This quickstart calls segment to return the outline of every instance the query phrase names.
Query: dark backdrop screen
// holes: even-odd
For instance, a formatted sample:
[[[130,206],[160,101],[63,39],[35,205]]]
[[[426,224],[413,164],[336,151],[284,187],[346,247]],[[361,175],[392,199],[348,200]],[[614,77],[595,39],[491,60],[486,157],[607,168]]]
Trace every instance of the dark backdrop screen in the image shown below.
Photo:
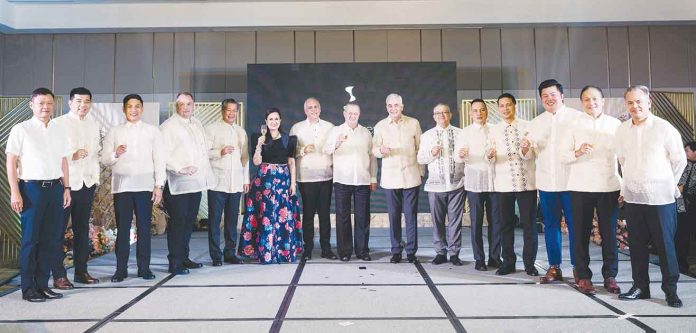
[[[386,117],[385,98],[389,93],[397,93],[403,97],[404,113],[419,120],[423,131],[433,127],[432,109],[438,103],[446,103],[453,109],[452,124],[458,124],[456,81],[456,67],[454,62],[427,62],[425,63],[344,63],[322,64],[258,64],[248,65],[247,114],[247,130],[249,134],[259,132],[259,127],[263,122],[265,109],[272,107],[280,108],[282,115],[282,129],[287,132],[294,123],[305,119],[303,104],[306,98],[315,97],[320,101],[322,109],[321,118],[337,125],[343,123],[342,107],[349,101],[350,95],[345,88],[352,87],[352,94],[361,107],[360,124],[371,129],[380,120]],[[382,189],[372,196],[371,212],[387,212]],[[419,201],[419,212],[428,212],[427,198],[422,192]]]

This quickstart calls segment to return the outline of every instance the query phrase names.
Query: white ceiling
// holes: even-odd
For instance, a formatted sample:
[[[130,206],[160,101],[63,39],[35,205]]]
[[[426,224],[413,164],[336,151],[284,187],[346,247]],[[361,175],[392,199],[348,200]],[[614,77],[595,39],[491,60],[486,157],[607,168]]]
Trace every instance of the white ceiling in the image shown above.
[[[388,0],[374,1],[352,0],[302,0],[222,1],[218,0],[202,1],[179,0],[175,1],[95,0],[54,1],[20,0],[0,0],[0,29],[6,33],[47,32],[139,31],[178,30],[211,31],[249,29],[356,29],[414,27],[449,27],[556,24],[583,25],[587,24],[686,23],[696,23],[696,0],[484,0]]]

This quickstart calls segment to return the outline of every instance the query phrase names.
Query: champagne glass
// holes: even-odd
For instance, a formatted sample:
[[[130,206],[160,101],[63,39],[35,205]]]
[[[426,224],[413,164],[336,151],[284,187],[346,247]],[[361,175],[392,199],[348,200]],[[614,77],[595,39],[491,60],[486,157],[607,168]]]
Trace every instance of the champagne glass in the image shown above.
[[[266,124],[262,124],[260,130],[261,136],[265,137],[268,130],[267,126]],[[264,145],[266,144],[264,139]]]

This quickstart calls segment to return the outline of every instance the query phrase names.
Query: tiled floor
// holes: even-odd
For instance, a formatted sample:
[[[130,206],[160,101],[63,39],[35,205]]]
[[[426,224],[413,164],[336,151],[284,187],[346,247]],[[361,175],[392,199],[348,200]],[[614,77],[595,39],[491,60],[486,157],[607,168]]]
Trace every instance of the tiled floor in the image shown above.
[[[93,286],[78,285],[76,289],[64,292],[64,299],[33,304],[21,300],[21,293],[16,291],[0,298],[0,332],[76,332],[89,331],[112,332],[434,332],[585,332],[589,331],[632,332],[649,331],[696,332],[696,280],[682,275],[679,285],[679,294],[685,305],[680,309],[667,308],[660,286],[659,266],[650,266],[652,300],[625,302],[602,290],[600,247],[591,245],[594,276],[593,281],[599,287],[597,296],[583,296],[572,287],[572,278],[558,284],[542,285],[522,272],[502,277],[494,275],[494,271],[478,272],[473,267],[468,227],[464,229],[461,258],[467,262],[461,268],[446,264],[435,266],[429,262],[433,257],[431,229],[419,229],[419,264],[389,264],[388,228],[373,228],[370,241],[374,262],[365,262],[354,259],[347,263],[320,259],[317,252],[309,263],[263,266],[255,264],[211,266],[207,251],[207,233],[194,233],[191,257],[204,263],[205,267],[185,276],[173,276],[166,273],[166,238],[157,236],[153,242],[152,268],[158,279],[147,281],[135,277],[134,249],[131,255],[130,276],[126,281],[116,284],[109,282],[115,266],[113,254],[90,261],[90,272],[104,282]],[[630,287],[631,277],[629,257],[621,253],[618,280],[624,290]],[[542,274],[547,266],[542,234],[537,262]],[[564,274],[572,276],[566,246],[564,250]],[[516,248],[521,249],[521,234],[518,234]]]

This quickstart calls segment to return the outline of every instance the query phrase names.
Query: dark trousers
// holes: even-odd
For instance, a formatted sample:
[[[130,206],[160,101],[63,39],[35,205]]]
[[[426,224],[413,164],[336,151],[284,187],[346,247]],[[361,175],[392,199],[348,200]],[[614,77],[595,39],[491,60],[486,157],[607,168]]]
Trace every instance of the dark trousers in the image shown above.
[[[549,192],[539,190],[539,201],[543,217],[545,242],[549,264],[552,265],[560,265],[562,261],[562,253],[561,255],[562,246],[561,217],[565,217],[565,221],[569,232],[569,244],[571,265],[575,265],[575,260],[573,252],[574,244],[574,233],[572,209],[570,194],[568,191],[558,192]]]
[[[483,192],[479,193],[473,192],[467,192],[467,197],[469,201],[471,228],[471,242],[475,261],[485,260],[485,253],[483,247],[483,239],[482,234],[484,215],[484,211],[488,221],[488,232],[487,236],[488,242],[488,255],[489,259],[500,260],[501,252],[501,240],[500,235],[501,225],[499,216],[500,214],[495,195],[491,192]]]
[[[463,210],[466,198],[466,192],[464,188],[460,188],[449,192],[429,192],[428,196],[433,226],[433,235],[434,249],[436,254],[443,255],[458,256],[461,248],[461,230]]]
[[[351,256],[354,249],[357,256],[361,256],[369,254],[369,249],[368,245],[370,229],[370,197],[371,193],[369,185],[346,185],[335,182],[334,186],[336,213],[336,238],[338,257]],[[354,205],[355,227],[354,238],[351,223],[351,198]]]
[[[19,188],[23,203],[23,209],[20,215],[21,225],[20,262],[21,289],[24,294],[30,289],[47,288],[52,263],[55,259],[56,239],[56,234],[61,233],[63,206],[63,187],[57,180],[52,183],[44,183],[33,181],[28,182],[20,181]]]
[[[514,267],[516,260],[516,256],[514,247],[515,207],[515,201],[518,204],[520,213],[520,223],[523,228],[523,236],[524,242],[522,255],[525,268],[529,267],[533,267],[536,258],[538,247],[538,232],[535,222],[537,214],[537,191],[524,191],[522,192],[495,192],[500,211],[499,216],[501,223],[501,239],[503,263],[506,267]]]
[[[570,191],[573,210],[574,248],[575,266],[579,279],[591,279],[593,274],[589,267],[590,260],[589,249],[589,241],[593,227],[593,220],[596,208],[599,231],[602,240],[602,256],[603,260],[602,273],[603,278],[616,277],[618,272],[618,252],[616,236],[616,230],[618,211],[618,201],[619,191],[609,192],[580,192]]]
[[[418,248],[417,221],[417,214],[419,186],[406,189],[385,189],[386,199],[390,228],[391,254],[401,254],[404,247],[402,243],[402,233],[401,218],[403,213],[405,217],[406,235],[406,241],[405,248],[407,254],[416,254]]]
[[[151,255],[151,237],[150,230],[152,214],[152,192],[148,191],[141,192],[123,192],[114,194],[114,205],[115,217],[118,229],[115,249],[117,260],[116,275],[126,276],[130,249],[130,233],[133,215],[135,212],[136,220],[136,230],[137,234],[136,253],[138,272],[150,272],[149,268]]]
[[[239,214],[240,216],[239,208],[241,193],[229,193],[210,190],[207,190],[209,222],[208,234],[209,244],[209,253],[212,260],[223,260],[223,255],[225,259],[235,256],[236,244],[238,236],[237,228]],[[222,217],[224,212],[223,226],[224,238],[224,252],[220,248],[220,222]]]
[[[676,207],[675,203],[663,205],[652,205],[625,203],[625,215],[627,224],[633,280],[636,287],[643,289],[649,289],[650,278],[648,274],[649,260],[648,243],[652,242],[658,252],[662,277],[662,290],[667,294],[676,293],[679,273],[674,243],[674,238],[676,230]]]
[[[696,229],[696,196],[684,197],[686,208],[686,212],[678,213],[677,218],[677,226],[675,238],[675,246],[678,262],[680,269],[685,271],[688,270],[688,263],[687,259],[688,257],[690,244]]]
[[[75,270],[75,275],[87,273],[87,263],[91,249],[89,245],[89,223],[96,185],[89,187],[84,186],[79,190],[75,191],[71,191],[71,205],[64,209],[63,230],[67,228],[68,222],[72,219],[73,243],[73,259]],[[64,233],[56,233],[57,239],[56,257],[51,268],[54,280],[60,278],[65,278],[67,274],[64,264],[65,253],[63,248],[64,238]]]
[[[189,244],[199,209],[202,194],[201,192],[172,195],[169,190],[169,186],[165,186],[164,195],[164,203],[170,218],[167,226],[168,258],[170,272],[182,267],[185,260],[189,259]]]
[[[302,200],[303,222],[303,231],[304,251],[311,252],[314,247],[314,217],[316,213],[319,217],[319,222],[320,244],[322,251],[331,251],[330,241],[331,232],[330,215],[331,196],[333,184],[332,180],[316,182],[299,182],[298,185]]]

